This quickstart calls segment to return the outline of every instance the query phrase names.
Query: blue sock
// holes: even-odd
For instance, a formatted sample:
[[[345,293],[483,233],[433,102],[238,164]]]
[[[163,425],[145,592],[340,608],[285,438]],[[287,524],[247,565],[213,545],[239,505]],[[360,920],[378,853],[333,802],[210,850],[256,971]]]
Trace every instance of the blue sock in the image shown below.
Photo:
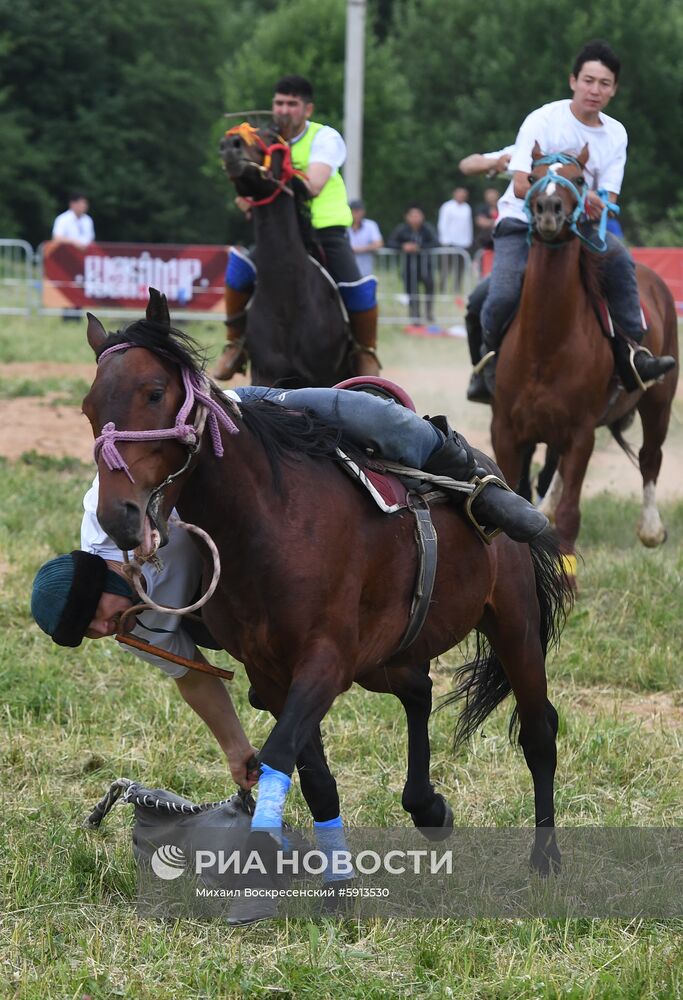
[[[261,775],[259,783],[257,802],[251,825],[252,830],[260,830],[281,831],[283,810],[286,796],[291,784],[291,777],[262,763],[260,767]]]
[[[328,864],[324,877],[325,884],[356,877],[352,866],[342,822],[341,815],[331,820],[320,822],[315,821],[314,826],[318,848],[327,856]],[[340,857],[341,852],[348,856]]]

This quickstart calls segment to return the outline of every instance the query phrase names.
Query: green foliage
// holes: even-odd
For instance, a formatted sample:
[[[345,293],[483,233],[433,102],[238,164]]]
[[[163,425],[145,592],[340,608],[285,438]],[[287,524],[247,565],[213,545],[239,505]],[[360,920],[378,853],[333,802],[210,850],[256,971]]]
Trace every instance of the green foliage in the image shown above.
[[[34,0],[0,0],[0,129],[4,138],[0,170],[0,235],[26,238],[35,245],[45,238],[71,187],[84,187],[90,194],[98,239],[220,242],[227,238],[249,240],[249,231],[232,203],[231,189],[220,170],[215,149],[225,125],[222,111],[269,106],[274,81],[285,71],[310,75],[316,90],[316,118],[341,128],[343,107],[345,0],[238,0],[226,5],[217,0],[153,0],[84,7],[71,0],[49,6]],[[432,217],[457,180],[457,163],[464,155],[510,143],[527,112],[542,104],[569,95],[567,77],[575,53],[588,38],[604,36],[622,57],[621,87],[608,111],[625,123],[631,138],[623,197],[625,230],[632,243],[679,243],[682,229],[680,164],[683,160],[683,132],[675,127],[683,91],[683,7],[674,0],[590,0],[584,5],[553,0],[518,0],[512,8],[495,0],[370,0],[367,32],[364,150],[364,193],[371,212],[387,231],[400,217],[407,200],[419,199]]]
[[[150,0],[143,5],[127,0],[105,6],[79,4],[72,0],[49,6],[29,0],[11,5],[4,0],[0,90],[15,109],[7,124],[14,126],[3,159],[9,185],[1,184],[0,218],[11,227],[3,236],[19,235],[35,244],[49,236],[54,216],[65,208],[69,189],[84,188],[90,195],[98,239],[165,241],[222,238],[222,227],[216,208],[219,193],[203,177],[211,126],[220,111],[220,69],[224,53],[222,22],[216,0],[198,0],[189,6],[180,0]],[[0,103],[0,125],[9,115]]]

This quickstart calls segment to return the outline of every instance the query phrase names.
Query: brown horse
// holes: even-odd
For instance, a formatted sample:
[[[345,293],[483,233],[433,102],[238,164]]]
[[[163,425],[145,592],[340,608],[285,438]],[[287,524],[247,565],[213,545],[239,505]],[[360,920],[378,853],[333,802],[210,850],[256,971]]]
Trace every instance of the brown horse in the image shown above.
[[[103,448],[99,455],[99,522],[123,550],[134,549],[149,532],[149,520],[160,523],[175,504],[183,518],[209,531],[222,555],[219,587],[204,611],[211,634],[244,666],[259,700],[278,719],[260,754],[262,764],[288,775],[298,766],[302,791],[317,822],[339,816],[339,798],[323,752],[319,725],[336,697],[355,681],[370,691],[393,693],[403,703],[408,722],[408,771],[402,802],[418,828],[450,828],[453,814],[429,781],[428,719],[431,711],[430,661],[477,630],[477,656],[461,670],[457,695],[466,697],[456,732],[456,743],[467,738],[511,689],[515,693],[519,740],[533,778],[537,832],[531,861],[542,872],[558,857],[554,836],[553,784],[556,761],[557,713],[547,697],[545,662],[547,647],[557,640],[571,597],[553,537],[540,537],[527,546],[502,535],[486,546],[456,506],[441,504],[432,511],[441,546],[433,598],[423,631],[404,651],[397,652],[410,607],[417,566],[413,516],[406,512],[383,516],[334,461],[339,434],[317,423],[311,414],[292,413],[272,403],[252,402],[236,407],[213,385],[210,397],[234,424],[232,433],[221,432],[224,457],[218,458],[207,440],[184,444],[160,433],[177,425],[188,378],[206,385],[189,337],[171,329],[166,302],[158,294],[151,296],[147,319],[108,337],[98,320],[90,316],[87,339],[98,357],[115,344],[128,345],[104,357],[83,406],[95,434],[146,431],[145,439],[120,441],[119,468]],[[149,502],[162,486],[162,504]]]
[[[677,368],[646,391],[620,392],[613,381],[614,355],[596,314],[596,298],[599,294],[596,254],[586,249],[569,227],[577,201],[570,188],[557,183],[550,195],[541,189],[530,198],[534,229],[519,309],[500,348],[491,431],[495,456],[510,485],[518,485],[537,443],[546,443],[560,458],[543,510],[556,524],[562,550],[572,564],[580,523],[579,504],[583,480],[594,445],[596,427],[607,424],[622,447],[630,451],[620,435],[637,409],[642,423],[643,441],[638,458],[643,482],[643,506],[637,532],[643,545],[658,546],[667,536],[655,503],[655,491],[677,378]],[[643,343],[655,353],[677,356],[677,320],[673,298],[663,281],[651,269],[637,265],[638,286],[650,318],[650,328]],[[553,167],[558,175],[581,184],[582,169],[588,158],[587,146],[573,163]],[[530,179],[536,181],[548,174],[548,165],[535,166]],[[534,161],[543,157],[536,143]]]

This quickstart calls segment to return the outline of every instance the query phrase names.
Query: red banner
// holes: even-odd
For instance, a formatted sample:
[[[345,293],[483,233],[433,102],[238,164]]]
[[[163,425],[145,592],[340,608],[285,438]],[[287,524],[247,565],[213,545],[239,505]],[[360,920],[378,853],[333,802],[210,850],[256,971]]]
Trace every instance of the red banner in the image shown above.
[[[138,311],[148,301],[148,287],[154,287],[166,295],[173,312],[182,309],[194,312],[224,312],[224,278],[227,261],[227,247],[204,245],[161,245],[98,243],[81,249],[69,243],[47,242],[43,247],[43,307],[48,308],[117,308]]]
[[[678,314],[683,316],[683,248],[637,248],[629,248],[635,261],[652,269],[665,281],[674,298]],[[493,251],[487,249],[481,256],[480,271],[482,278],[490,274],[493,264]]]

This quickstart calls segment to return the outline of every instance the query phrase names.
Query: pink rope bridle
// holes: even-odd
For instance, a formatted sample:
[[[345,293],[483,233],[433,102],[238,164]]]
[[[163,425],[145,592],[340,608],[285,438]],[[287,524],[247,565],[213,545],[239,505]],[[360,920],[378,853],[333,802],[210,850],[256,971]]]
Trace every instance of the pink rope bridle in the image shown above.
[[[196,375],[184,366],[181,370],[186,395],[172,428],[135,431],[117,430],[114,423],[110,421],[103,426],[101,434],[96,439],[94,447],[95,462],[101,456],[110,471],[124,471],[132,483],[134,480],[129,468],[117,446],[117,441],[152,441],[175,439],[194,451],[198,447],[206,421],[215,455],[220,458],[224,454],[220,433],[219,423],[231,434],[239,433],[238,428],[222,407],[210,395],[210,385],[207,379]],[[129,342],[125,342],[106,349],[98,358],[98,365],[108,356],[115,352],[140,346]],[[187,424],[187,417],[196,403],[197,407],[194,424]]]

